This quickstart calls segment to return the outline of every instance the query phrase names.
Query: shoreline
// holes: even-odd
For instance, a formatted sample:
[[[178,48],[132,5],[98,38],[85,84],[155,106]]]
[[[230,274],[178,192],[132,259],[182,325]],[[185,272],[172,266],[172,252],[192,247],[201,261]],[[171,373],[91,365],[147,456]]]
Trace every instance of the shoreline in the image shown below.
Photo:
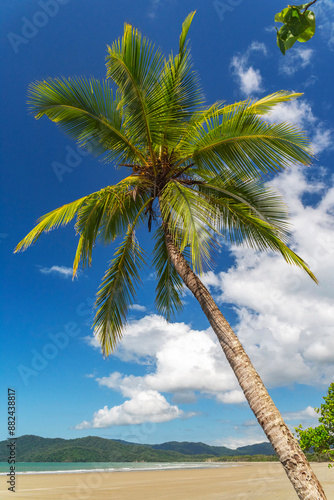
[[[201,470],[206,469],[210,470],[220,468],[239,466],[239,463],[215,462],[190,462],[188,465],[178,466],[178,462],[172,462],[164,464],[159,462],[159,467],[149,467],[150,463],[148,462],[142,467],[125,467],[121,468],[111,467],[88,469],[80,468],[82,469],[72,469],[66,470],[62,469],[51,471],[19,471],[15,472],[15,475],[20,475],[61,474],[105,473],[130,472],[146,472],[184,470]],[[0,476],[6,476],[9,472],[0,472]],[[242,461],[241,465],[244,464]]]
[[[88,473],[30,474],[23,474],[16,477],[15,494],[15,500],[103,500],[110,498],[121,500],[160,500],[170,498],[174,500],[216,500],[220,498],[227,500],[281,500],[296,500],[296,494],[280,463],[274,462],[243,463],[235,462],[226,467],[155,470],[140,470],[104,472],[92,471]],[[334,478],[333,471],[327,467],[326,463],[312,463],[312,467],[323,486],[329,500],[334,500]],[[13,495],[13,491],[8,491],[5,482],[1,480],[0,493],[0,498],[5,500]]]

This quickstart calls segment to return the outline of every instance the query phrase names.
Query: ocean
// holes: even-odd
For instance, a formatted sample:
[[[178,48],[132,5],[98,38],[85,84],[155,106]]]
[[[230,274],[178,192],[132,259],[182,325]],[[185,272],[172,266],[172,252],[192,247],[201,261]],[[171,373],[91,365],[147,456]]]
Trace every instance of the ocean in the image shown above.
[[[125,471],[135,471],[144,470],[148,471],[159,470],[186,469],[196,469],[226,467],[231,467],[231,464],[225,464],[210,462],[198,462],[194,463],[190,462],[148,462],[113,462],[83,463],[75,462],[77,463],[63,462],[59,463],[55,462],[45,463],[24,462],[15,464],[15,474],[42,474],[51,473],[55,474],[64,473],[108,472]],[[0,476],[8,474],[10,465],[6,462],[0,462]]]

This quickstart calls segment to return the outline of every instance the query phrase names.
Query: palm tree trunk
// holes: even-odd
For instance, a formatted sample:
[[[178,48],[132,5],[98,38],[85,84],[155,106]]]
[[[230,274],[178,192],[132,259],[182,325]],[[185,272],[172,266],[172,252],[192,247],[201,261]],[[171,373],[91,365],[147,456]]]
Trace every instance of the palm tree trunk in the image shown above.
[[[300,500],[327,500],[321,485],[316,477],[298,443],[293,436],[268,393],[260,377],[253,366],[243,347],[229,324],[220,311],[207,289],[190,267],[182,255],[175,246],[169,233],[165,230],[167,248],[171,260],[176,270],[186,285],[197,299],[217,336],[228,361],[234,372],[252,410],[278,456],[286,473],[295,489]]]

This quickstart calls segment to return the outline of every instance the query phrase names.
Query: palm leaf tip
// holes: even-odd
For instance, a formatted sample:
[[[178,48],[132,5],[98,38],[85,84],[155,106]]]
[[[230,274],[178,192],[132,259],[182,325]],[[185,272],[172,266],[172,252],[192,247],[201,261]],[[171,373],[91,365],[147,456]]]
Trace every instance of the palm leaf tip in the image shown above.
[[[283,256],[287,263],[296,265],[305,271],[316,284],[320,284],[317,278],[311,270],[306,262],[294,252],[290,249],[289,248],[286,252],[284,248],[284,251],[281,252]]]
[[[179,51],[181,55],[184,51],[186,44],[186,38],[190,27],[194,16],[196,12],[197,11],[192,11],[186,18],[182,25],[182,29],[180,37],[179,46]]]

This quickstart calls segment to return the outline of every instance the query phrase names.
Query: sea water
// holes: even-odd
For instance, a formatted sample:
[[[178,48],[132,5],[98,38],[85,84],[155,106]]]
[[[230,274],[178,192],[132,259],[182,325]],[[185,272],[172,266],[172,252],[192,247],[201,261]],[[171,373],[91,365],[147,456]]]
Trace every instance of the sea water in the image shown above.
[[[224,467],[229,467],[233,464],[224,464],[212,462],[97,462],[93,463],[87,462],[82,463],[78,462],[73,463],[67,462],[43,462],[39,463],[31,462],[17,462],[15,465],[15,473],[20,474],[73,473],[102,472],[133,471],[146,470],[146,471],[161,470],[186,469],[196,469]],[[6,475],[9,471],[9,464],[6,462],[0,462],[0,475]]]

